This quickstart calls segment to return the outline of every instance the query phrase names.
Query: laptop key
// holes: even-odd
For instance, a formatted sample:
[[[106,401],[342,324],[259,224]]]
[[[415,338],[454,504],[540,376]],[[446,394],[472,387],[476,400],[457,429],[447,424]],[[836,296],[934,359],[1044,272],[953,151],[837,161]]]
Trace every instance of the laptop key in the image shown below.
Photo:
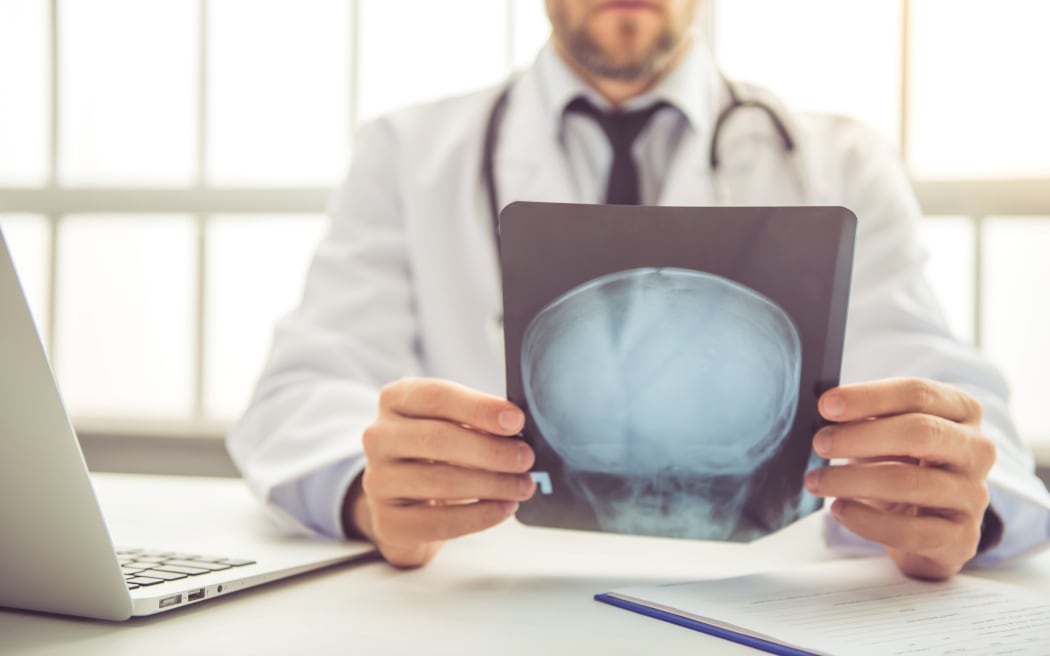
[[[190,561],[175,560],[164,563],[167,565],[173,565],[187,567],[207,569],[213,571],[218,571],[232,568],[231,565],[219,563],[206,562],[189,560]]]
[[[249,565],[256,564],[256,561],[239,559],[225,559],[219,562],[226,564],[236,567]]]
[[[122,564],[122,568],[143,569],[150,569],[156,566],[161,563],[153,562],[145,562],[133,561],[128,563]]]
[[[132,578],[127,579],[126,582],[130,584],[135,584],[141,586],[150,586],[165,582],[161,579],[137,576]]]
[[[130,582],[127,586],[129,590],[133,590],[139,588],[140,586],[136,584],[131,584]]]
[[[215,570],[198,567],[191,567],[178,565],[162,564],[154,568],[155,571],[172,572],[193,576],[210,573]]]
[[[162,571],[154,569],[150,569],[139,573],[139,576],[168,580],[176,580],[185,578],[188,576],[183,573],[172,572],[168,571]]]

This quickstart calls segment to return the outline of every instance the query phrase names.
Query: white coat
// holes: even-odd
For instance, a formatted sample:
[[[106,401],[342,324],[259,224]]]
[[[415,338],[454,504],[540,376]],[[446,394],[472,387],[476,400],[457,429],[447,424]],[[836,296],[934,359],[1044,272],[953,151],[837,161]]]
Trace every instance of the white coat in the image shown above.
[[[492,339],[491,322],[501,311],[500,281],[492,221],[480,171],[484,129],[497,89],[400,111],[367,125],[360,132],[349,177],[333,198],[330,229],[317,250],[300,306],[278,325],[270,358],[247,413],[229,435],[230,452],[255,491],[266,501],[273,489],[361,451],[360,436],[376,415],[379,386],[401,377],[421,375],[445,378],[500,396],[504,390],[503,356]],[[743,86],[743,97],[760,97],[778,109],[798,143],[797,168],[789,167],[780,143],[761,111],[740,111],[728,124],[720,142],[724,181],[733,205],[812,204],[847,206],[859,219],[842,377],[845,383],[909,374],[957,383],[984,403],[987,433],[998,443],[999,459],[991,475],[993,505],[1006,522],[1010,555],[1047,536],[1012,526],[1013,513],[1047,513],[1050,503],[1006,414],[1006,388],[999,374],[967,346],[952,338],[923,273],[925,256],[917,235],[920,210],[895,153],[861,126],[842,118],[793,114],[766,92]],[[515,82],[501,129],[495,162],[501,206],[515,200],[585,202],[577,197],[552,119],[542,105],[534,70]],[[664,181],[660,204],[700,206],[717,201],[708,163],[709,129],[687,134]],[[713,70],[710,83],[722,95],[717,106],[726,105],[725,90]],[[794,171],[802,174],[804,198]]]

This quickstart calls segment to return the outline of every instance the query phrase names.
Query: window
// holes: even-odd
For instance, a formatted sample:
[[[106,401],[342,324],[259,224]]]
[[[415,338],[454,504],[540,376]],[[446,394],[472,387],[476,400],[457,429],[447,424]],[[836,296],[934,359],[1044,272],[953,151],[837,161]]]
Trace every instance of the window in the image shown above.
[[[218,434],[242,410],[268,349],[273,321],[295,303],[313,247],[324,228],[323,208],[351,158],[355,126],[400,105],[497,83],[529,63],[549,32],[542,0],[154,0],[3,0],[0,14],[0,218],[76,424],[116,430]],[[926,212],[931,276],[955,330],[1001,363],[1014,386],[1016,414],[1025,437],[1050,449],[1049,383],[1040,366],[1050,362],[1050,314],[1032,301],[1032,290],[1050,289],[1050,271],[1039,256],[1050,249],[1050,88],[1039,83],[1050,49],[1040,30],[1050,22],[1050,3],[1034,0],[794,0],[703,0],[703,31],[728,76],[769,85],[795,107],[850,114],[870,124],[900,148]]]
[[[530,62],[549,31],[541,0],[159,0],[4,0],[0,5],[0,181],[0,219],[67,404],[77,426],[107,432],[217,434],[242,411],[269,347],[274,321],[297,302],[308,262],[324,227],[323,213],[330,190],[346,172],[355,125],[390,109],[429,98],[497,83]]]

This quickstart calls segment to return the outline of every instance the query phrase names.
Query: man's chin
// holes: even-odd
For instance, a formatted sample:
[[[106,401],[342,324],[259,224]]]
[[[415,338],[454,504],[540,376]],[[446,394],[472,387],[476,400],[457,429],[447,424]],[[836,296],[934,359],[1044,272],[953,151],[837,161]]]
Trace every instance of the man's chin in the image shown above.
[[[598,30],[591,27],[567,33],[563,36],[562,46],[571,59],[584,70],[597,77],[627,82],[632,82],[648,78],[657,73],[669,61],[676,39],[666,31],[637,29],[608,31]]]
[[[627,63],[616,65],[607,65],[603,67],[599,67],[592,72],[604,78],[621,82],[636,82],[644,80],[654,75],[657,71],[657,67],[650,62],[640,62],[638,63]]]
[[[637,81],[651,76],[659,70],[666,57],[661,54],[644,53],[636,56],[626,56],[620,51],[614,56],[609,56],[603,53],[597,54],[588,62],[591,72],[605,78],[628,82]]]

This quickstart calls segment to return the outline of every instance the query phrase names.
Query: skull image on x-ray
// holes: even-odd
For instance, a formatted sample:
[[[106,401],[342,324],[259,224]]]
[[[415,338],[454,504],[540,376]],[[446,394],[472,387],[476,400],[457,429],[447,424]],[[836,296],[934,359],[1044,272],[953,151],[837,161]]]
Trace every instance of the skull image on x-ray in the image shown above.
[[[600,529],[618,532],[709,539],[729,539],[740,522],[755,471],[774,455],[791,430],[795,418],[801,372],[801,343],[793,322],[778,305],[751,289],[717,275],[677,268],[639,268],[602,276],[572,289],[545,306],[525,329],[521,367],[528,410],[544,439],[562,460],[564,477],[591,506]]]

